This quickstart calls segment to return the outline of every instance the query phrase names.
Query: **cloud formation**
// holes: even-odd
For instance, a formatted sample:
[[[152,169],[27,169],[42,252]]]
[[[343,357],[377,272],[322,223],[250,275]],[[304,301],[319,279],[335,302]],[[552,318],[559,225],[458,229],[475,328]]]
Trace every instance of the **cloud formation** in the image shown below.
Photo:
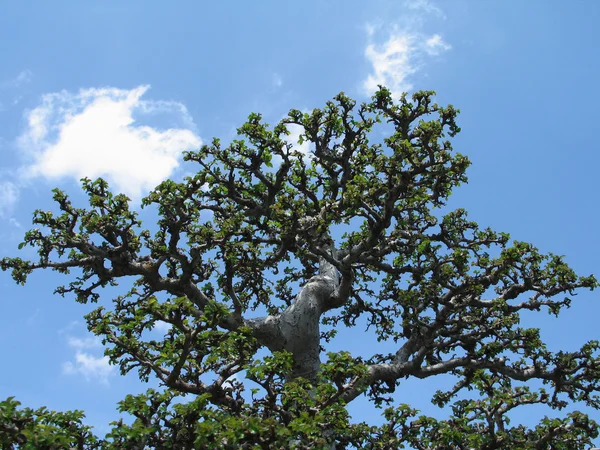
[[[77,351],[75,355],[75,362],[68,361],[63,364],[63,373],[70,375],[81,375],[88,381],[98,381],[103,384],[108,385],[108,378],[113,373],[115,368],[109,364],[109,359],[107,356],[97,357],[85,352]]]
[[[33,78],[33,73],[27,69],[22,71],[14,77],[8,79],[0,80],[0,113],[8,110],[10,106],[14,106],[18,104],[22,97],[19,93],[25,85],[31,82]],[[12,97],[12,99],[8,101],[7,97]]]
[[[377,90],[379,85],[386,86],[396,98],[403,93],[413,89],[413,77],[425,64],[428,58],[435,57],[452,48],[438,33],[428,35],[419,31],[425,16],[433,14],[443,18],[443,14],[440,9],[426,0],[413,0],[404,2],[407,13],[402,25],[395,24],[390,27],[386,27],[381,23],[376,25],[371,23],[366,24],[365,28],[369,42],[365,50],[365,56],[371,66],[371,72],[363,82],[362,86],[364,94],[370,96]],[[382,35],[387,37],[379,40]]]
[[[416,72],[416,68],[414,62],[414,36],[407,33],[400,33],[391,36],[382,46],[377,46],[373,44],[368,45],[365,51],[365,55],[371,64],[373,72],[367,78],[363,84],[364,91],[368,95],[376,91],[379,85],[387,86],[393,93],[398,93],[410,90],[413,86],[408,80],[409,76]]]
[[[169,323],[159,320],[155,322],[154,326],[154,330],[155,330],[161,333],[167,333],[171,328],[173,326]]]
[[[69,336],[67,340],[68,345],[76,350],[74,361],[68,361],[62,364],[63,373],[69,375],[79,375],[84,377],[88,381],[98,381],[103,384],[108,385],[109,376],[113,374],[115,368],[109,364],[109,358],[106,356],[95,356],[83,350],[97,349],[102,348],[101,340],[96,336],[88,336],[84,338],[80,338]]]
[[[451,46],[445,42],[443,40],[439,34],[434,34],[429,38],[425,41],[424,50],[430,55],[437,55],[444,51],[450,50]]]
[[[159,183],[170,176],[180,163],[182,151],[195,149],[201,145],[201,140],[194,131],[195,126],[184,105],[176,102],[147,100],[141,99],[150,86],[139,86],[133,89],[101,88],[83,89],[76,93],[64,91],[43,95],[40,105],[26,113],[27,128],[19,139],[20,146],[29,157],[31,162],[25,169],[25,174],[28,178],[39,177],[54,179],[66,177],[78,180],[83,177],[95,178],[104,177],[116,191],[122,192],[137,200]],[[140,120],[155,118],[158,114],[170,125],[176,122],[178,127],[160,128],[142,124]]]
[[[97,336],[90,336],[83,338],[78,338],[71,336],[67,340],[69,346],[78,349],[82,350],[80,349],[101,348],[102,346],[101,339]]]
[[[310,157],[311,153],[311,148],[312,146],[310,141],[304,140],[300,145],[299,140],[301,135],[304,134],[305,130],[303,126],[296,124],[287,124],[287,129],[290,134],[286,136],[283,136],[283,140],[292,145],[293,149],[305,155]]]
[[[0,89],[18,88],[30,82],[33,77],[33,73],[29,69],[25,69],[18,74],[14,77],[6,80],[0,81]]]
[[[0,218],[6,218],[10,216],[17,202],[19,194],[17,188],[15,184],[9,181],[0,181]]]
[[[404,5],[407,9],[428,14],[432,14],[440,17],[445,18],[445,15],[441,9],[428,0],[405,0]]]
[[[33,73],[28,69],[26,69],[22,71],[12,80],[12,85],[16,87],[18,87],[28,83],[31,82],[31,81],[33,77]]]

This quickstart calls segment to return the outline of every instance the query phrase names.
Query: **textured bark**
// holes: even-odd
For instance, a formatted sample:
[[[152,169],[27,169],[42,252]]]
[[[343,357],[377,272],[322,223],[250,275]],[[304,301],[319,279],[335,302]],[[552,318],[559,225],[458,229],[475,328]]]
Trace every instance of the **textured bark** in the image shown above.
[[[280,314],[259,319],[246,320],[246,324],[255,330],[254,335],[261,343],[272,351],[278,351],[285,350],[292,353],[294,361],[292,378],[303,377],[315,381],[321,363],[320,358],[320,319],[322,314],[332,307],[332,298],[339,294],[340,276],[335,266],[323,258],[320,258],[320,273],[308,281],[302,288],[292,304]],[[334,250],[327,249],[334,255]]]

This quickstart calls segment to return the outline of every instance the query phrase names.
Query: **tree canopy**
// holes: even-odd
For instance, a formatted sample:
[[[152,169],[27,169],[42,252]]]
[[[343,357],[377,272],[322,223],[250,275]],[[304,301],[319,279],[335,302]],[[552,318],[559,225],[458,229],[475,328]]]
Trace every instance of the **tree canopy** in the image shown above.
[[[56,212],[37,210],[22,245],[37,248],[39,261],[5,257],[0,264],[21,285],[37,269],[52,269],[65,275],[68,281],[54,292],[101,305],[85,316],[90,331],[102,339],[107,357],[125,374],[135,370],[141,380],[157,379],[162,387],[123,399],[117,408],[135,417],[131,422],[117,421],[108,436],[95,437],[79,411],[63,413],[23,408],[12,397],[0,404],[0,442],[4,448],[237,448],[494,449],[584,449],[598,435],[598,425],[581,411],[544,418],[535,428],[509,422],[509,414],[516,407],[541,403],[551,414],[571,403],[599,409],[600,372],[599,343],[592,340],[573,352],[548,350],[537,329],[520,326],[520,313],[546,311],[558,316],[578,289],[593,289],[599,285],[593,276],[578,276],[559,255],[540,253],[536,247],[470,221],[464,209],[446,212],[445,205],[454,188],[467,181],[468,158],[454,151],[450,141],[460,130],[456,123],[458,109],[436,105],[431,90],[396,99],[382,87],[368,103],[359,104],[342,94],[309,113],[293,110],[273,128],[255,113],[238,130],[239,138],[224,147],[218,139],[184,156],[195,174],[179,182],[168,180],[156,187],[141,203],[158,214],[157,224],[146,230],[126,196],[113,194],[104,180],[81,180],[90,205],[80,209],[60,190],[54,189]],[[444,374],[453,375],[456,385],[448,391],[431,392],[431,402],[449,410],[445,420],[420,415],[417,406],[402,403],[402,384],[408,377],[426,378]],[[354,328],[357,340],[366,327],[375,338],[369,357],[327,349],[339,329]],[[362,395],[380,409],[385,422],[378,426],[352,421],[346,406]],[[128,293],[104,302],[103,288],[120,284]],[[300,144],[309,143],[309,150],[289,142],[290,126],[301,127]],[[147,331],[164,322],[170,327],[159,340]]]

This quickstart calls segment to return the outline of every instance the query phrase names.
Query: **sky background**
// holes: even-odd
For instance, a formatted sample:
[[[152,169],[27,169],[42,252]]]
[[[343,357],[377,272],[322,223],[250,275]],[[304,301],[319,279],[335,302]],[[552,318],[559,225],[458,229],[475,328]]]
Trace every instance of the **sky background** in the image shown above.
[[[176,2],[116,1],[6,2],[0,3],[0,247],[2,256],[34,257],[30,250],[17,251],[17,246],[29,226],[34,208],[51,209],[51,189],[58,186],[80,200],[79,180],[82,176],[107,178],[113,188],[137,200],[162,180],[191,173],[193,165],[182,164],[181,154],[217,137],[229,141],[250,112],[261,112],[269,124],[278,122],[291,108],[306,110],[322,106],[341,90],[359,101],[367,100],[379,83],[395,92],[436,89],[438,103],[459,107],[461,132],[453,141],[454,148],[472,159],[468,183],[453,194],[450,206],[467,208],[473,220],[534,244],[542,251],[560,254],[581,274],[600,273],[598,230],[598,138],[600,61],[598,57],[600,2],[518,1],[335,1]],[[0,273],[0,352],[3,368],[0,372],[0,398],[14,396],[27,406],[85,410],[90,423],[103,435],[109,421],[117,419],[115,404],[128,393],[145,391],[135,376],[122,377],[103,358],[101,345],[87,332],[81,316],[93,308],[51,294],[61,280],[53,273],[35,273],[25,287],[15,286],[8,273]],[[527,325],[542,326],[542,334],[551,349],[575,350],[587,340],[598,338],[599,294],[585,292],[576,297],[573,307],[556,320],[544,315],[524,319]],[[436,416],[435,409],[426,405],[435,384],[401,390],[397,398]],[[359,329],[345,340],[348,350],[365,350]],[[353,406],[355,419],[377,422],[375,413]],[[598,421],[600,414],[585,410]],[[526,423],[532,416],[519,416]]]

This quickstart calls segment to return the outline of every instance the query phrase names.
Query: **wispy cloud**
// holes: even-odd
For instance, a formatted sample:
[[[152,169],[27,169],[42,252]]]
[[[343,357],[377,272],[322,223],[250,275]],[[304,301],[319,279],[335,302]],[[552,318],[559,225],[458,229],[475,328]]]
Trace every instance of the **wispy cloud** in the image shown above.
[[[33,73],[28,69],[21,71],[12,81],[13,86],[18,87],[30,82],[33,78]]]
[[[430,1],[428,0],[405,0],[404,5],[407,9],[418,13],[422,13],[435,15],[442,18],[445,18],[445,15],[442,10]]]
[[[15,106],[21,101],[22,97],[19,93],[26,84],[30,83],[33,78],[33,73],[27,69],[22,71],[12,78],[0,80],[0,112],[7,111],[11,106]],[[10,99],[6,97],[13,97]]]
[[[276,73],[273,73],[272,78],[272,82],[274,87],[276,88],[280,88],[283,84],[283,80],[280,74]]]
[[[96,356],[87,351],[102,348],[101,340],[96,336],[87,336],[83,338],[68,336],[67,341],[68,345],[75,350],[74,360],[63,363],[63,373],[69,375],[78,375],[82,376],[88,381],[98,381],[103,384],[108,385],[109,378],[113,373],[115,368],[109,364],[109,358],[106,356]]]
[[[17,186],[13,182],[9,181],[0,181],[0,218],[4,219],[9,217],[12,213],[19,197],[19,192]]]
[[[373,71],[362,84],[366,95],[372,94],[381,85],[388,87],[391,91],[398,94],[411,89],[413,84],[408,79],[417,69],[414,61],[415,45],[414,46],[415,37],[408,33],[392,34],[384,44],[380,46],[373,44],[368,45],[365,51],[365,55],[371,64]]]
[[[63,364],[63,373],[69,375],[81,375],[88,381],[98,381],[105,385],[109,384],[109,378],[113,373],[115,368],[109,364],[109,359],[107,356],[97,357],[85,352],[77,351],[75,355],[75,361],[68,361]]]
[[[451,49],[451,45],[446,42],[439,33],[429,35],[421,31],[425,17],[429,15],[435,15],[443,18],[443,12],[436,6],[426,0],[411,0],[404,2],[406,13],[401,23],[387,24],[381,21],[377,23],[369,23],[365,25],[368,42],[365,51],[365,56],[371,66],[371,72],[363,82],[362,87],[365,95],[371,95],[381,85],[385,86],[391,90],[394,96],[398,97],[401,93],[413,90],[414,76],[426,65],[427,59],[435,57]]]
[[[58,330],[58,335],[63,335],[76,328],[81,324],[78,320],[72,320],[64,327]]]
[[[26,321],[27,326],[31,327],[36,325],[38,321],[40,318],[41,312],[40,308],[36,308],[29,316]]]
[[[102,346],[101,339],[97,336],[89,336],[84,338],[80,338],[69,336],[67,340],[69,346],[78,349],[82,349],[101,348]]]
[[[19,197],[19,186],[13,172],[7,169],[3,169],[0,175],[0,219],[14,226],[21,227],[16,219],[11,217],[17,204]],[[24,70],[12,78],[0,80],[0,113],[8,110],[10,106],[14,106],[20,101],[21,97],[18,93],[24,85],[30,82],[33,76],[31,70]],[[8,141],[4,137],[0,136],[0,148],[7,146]],[[12,100],[5,101],[5,98],[13,96]],[[0,240],[4,240],[3,236]]]
[[[18,74],[12,78],[0,81],[0,89],[4,89],[15,88],[20,87],[30,82],[33,78],[33,73],[29,69],[25,69]]]
[[[435,34],[429,38],[425,41],[424,50],[430,55],[434,56],[440,54],[441,52],[450,50],[451,46],[445,42],[439,34]]]
[[[78,180],[83,177],[102,177],[107,179],[116,190],[138,199],[159,183],[170,176],[180,163],[182,151],[196,149],[202,142],[194,130],[195,126],[184,105],[179,102],[147,100],[141,99],[150,86],[140,86],[130,90],[111,88],[99,88],[83,89],[76,93],[65,91],[43,95],[40,105],[26,113],[27,127],[19,139],[20,148],[30,157],[30,164],[23,169],[26,178],[41,177],[52,179],[67,177]],[[169,127],[143,125],[140,120],[154,120],[159,113]]]

